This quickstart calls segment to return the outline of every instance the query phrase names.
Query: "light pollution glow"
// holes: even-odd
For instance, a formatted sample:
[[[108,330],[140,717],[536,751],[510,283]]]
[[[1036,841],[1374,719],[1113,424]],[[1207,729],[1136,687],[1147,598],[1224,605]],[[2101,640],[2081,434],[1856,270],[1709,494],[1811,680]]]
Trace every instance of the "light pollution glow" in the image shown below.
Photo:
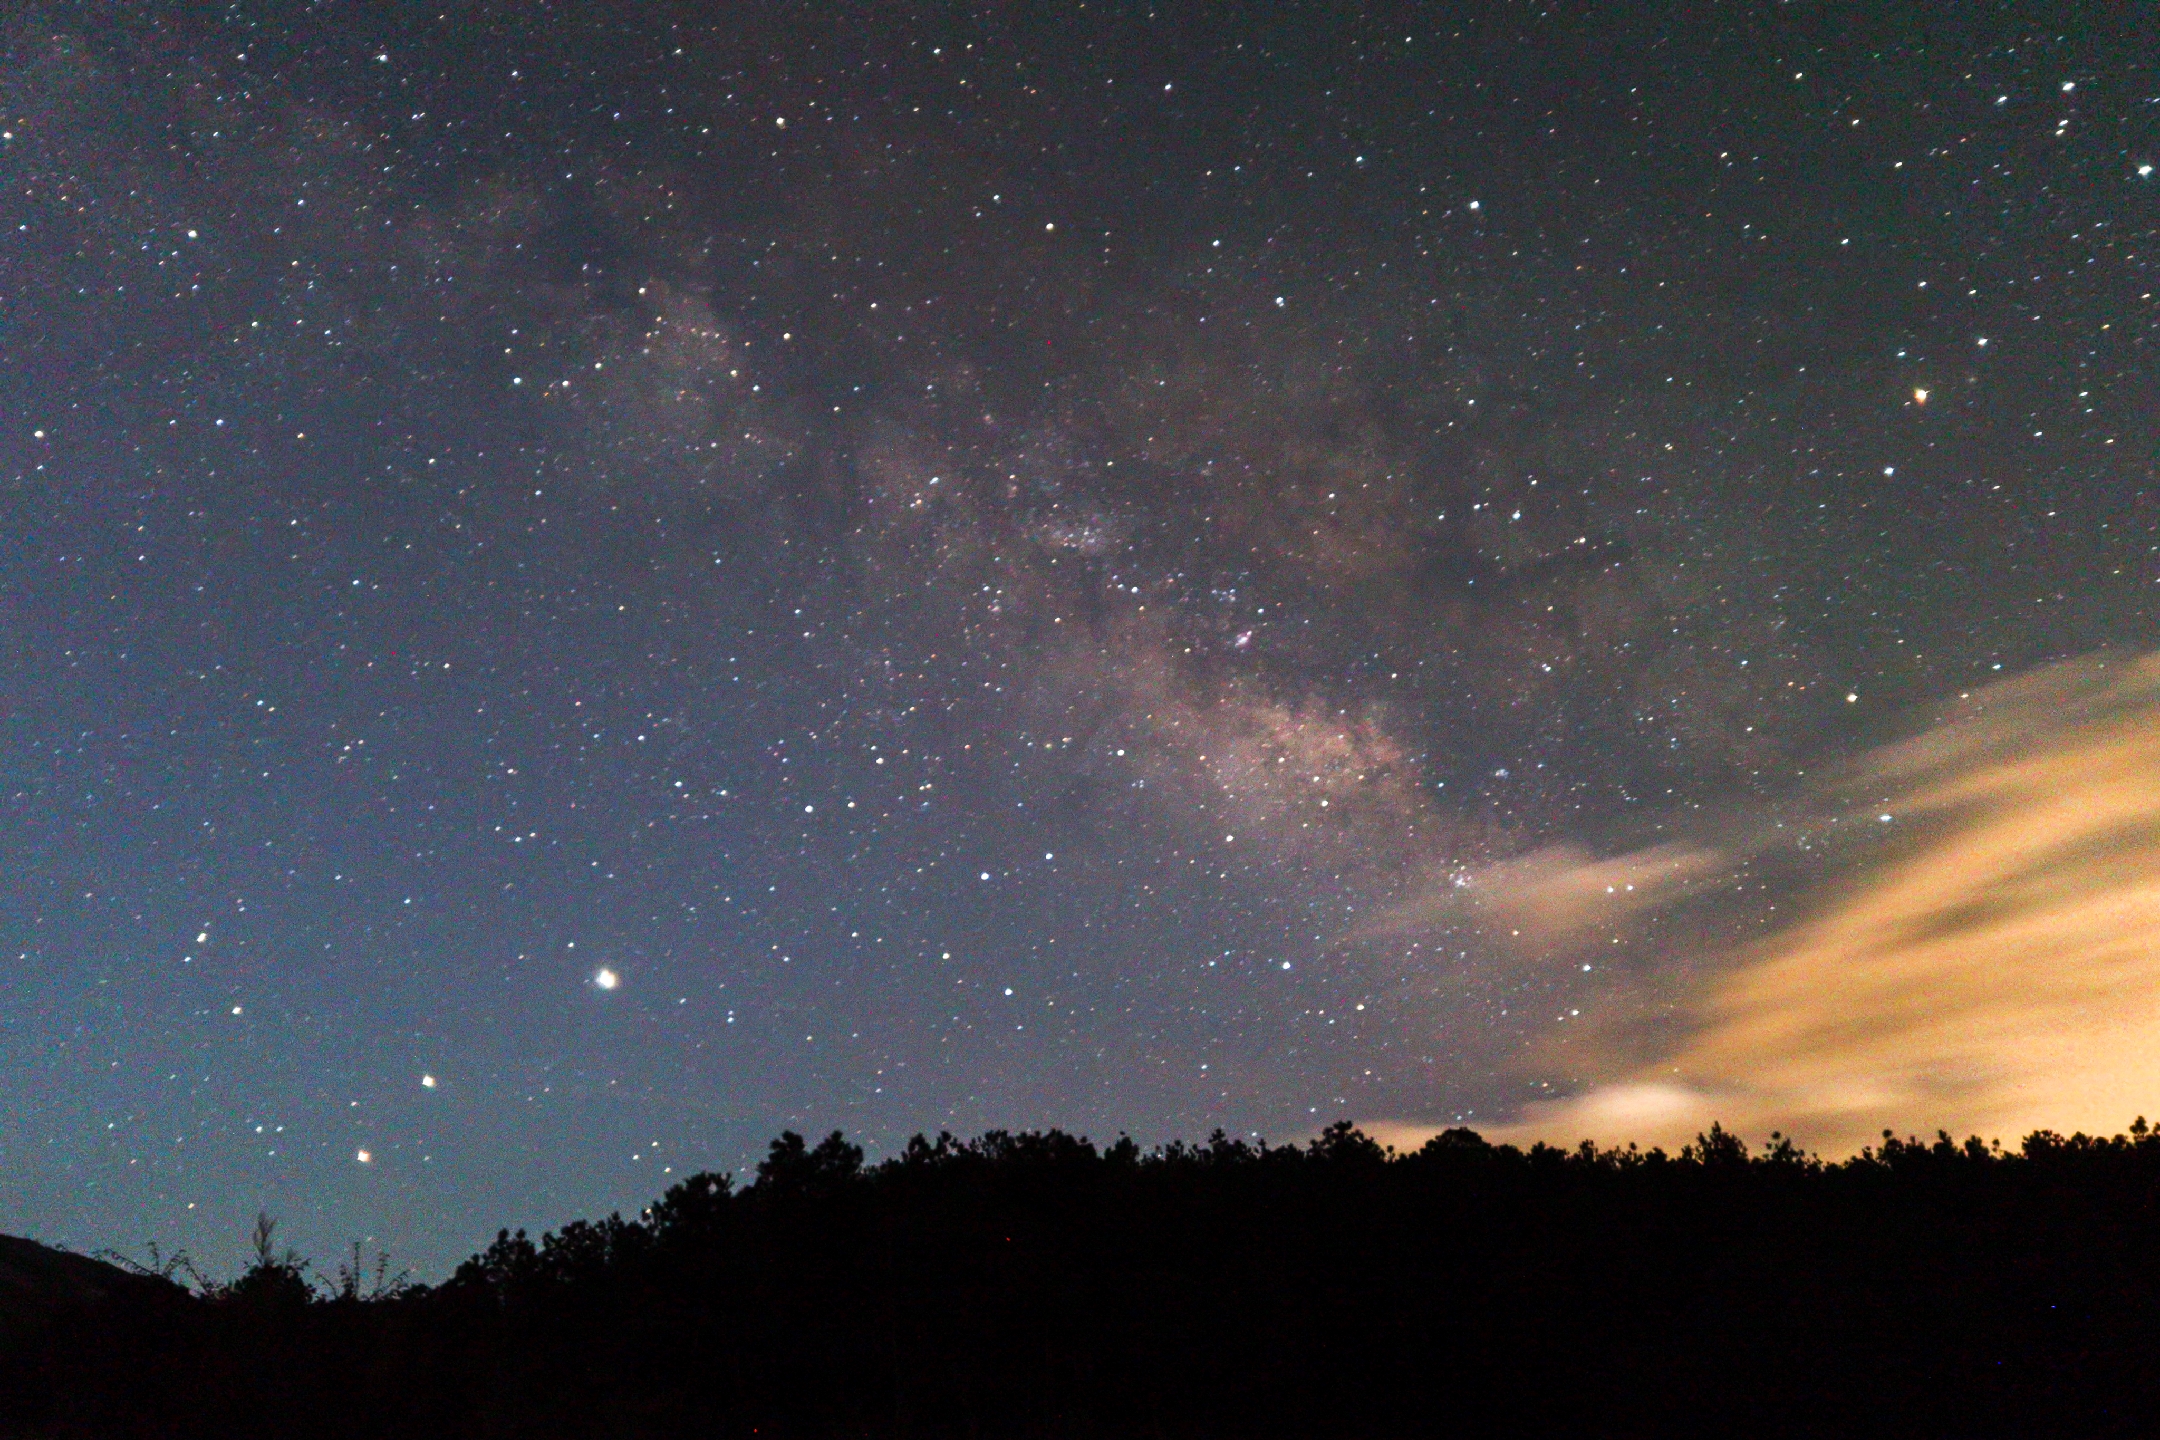
[[[1559,848],[1486,870],[1466,887],[1525,944],[1589,955],[1608,937],[1640,939],[1660,915],[1703,904],[1719,873],[1769,869],[1830,831],[1833,817],[1885,821],[1859,864],[1798,889],[1798,918],[1716,956],[1665,956],[1637,974],[1636,1015],[1662,1014],[1651,1044],[1621,1023],[1580,1027],[1566,1047],[1547,1047],[1539,1061],[1579,1072],[1575,1094],[1533,1105],[1494,1135],[1516,1142],[1681,1144],[1715,1120],[1752,1139],[1777,1130],[1826,1155],[1850,1153],[1888,1130],[2014,1139],[2036,1129],[2116,1133],[2138,1113],[2160,1110],[2160,656],[2070,661],[1968,694],[1914,738],[1870,752],[1771,821],[1743,822],[1715,843],[1670,843],[1607,859]],[[1434,1127],[1382,1120],[1366,1128],[1401,1146]],[[1409,925],[1442,902],[1426,898],[1396,920]]]

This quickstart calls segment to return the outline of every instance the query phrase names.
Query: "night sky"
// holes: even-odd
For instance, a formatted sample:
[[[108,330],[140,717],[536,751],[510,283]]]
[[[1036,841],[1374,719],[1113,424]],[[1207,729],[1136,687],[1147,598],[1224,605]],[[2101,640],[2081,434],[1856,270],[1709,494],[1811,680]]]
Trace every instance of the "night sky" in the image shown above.
[[[1504,1133],[1609,1095],[1672,1102],[1685,1055],[1725,1057],[1687,1103],[1749,1105],[1733,984],[1890,1015],[1798,939],[2002,831],[2110,744],[2130,813],[2026,866],[2021,896],[2160,823],[2152,648],[2160,642],[2160,57],[2151,6],[1315,6],[456,5],[58,5],[6,11],[0,125],[0,1230],[137,1253],[149,1238],[229,1269],[259,1208],[319,1257],[362,1237],[434,1278],[502,1227],[635,1209],[690,1172],[749,1165],[778,1130],[844,1131],[878,1155],[916,1131],[1062,1126],[1097,1137],[1301,1136],[1344,1116],[1402,1136],[1461,1121]],[[1918,1126],[1988,1117],[1989,1060],[1964,1051],[1899,1091]],[[2015,963],[1953,961],[1982,1005],[2032,992]],[[2056,778],[1941,798],[2009,753]],[[2109,972],[2113,1000],[2160,995],[2150,944]],[[2117,908],[2149,866],[2062,882]],[[2101,1084],[2102,1121],[2160,1104]]]

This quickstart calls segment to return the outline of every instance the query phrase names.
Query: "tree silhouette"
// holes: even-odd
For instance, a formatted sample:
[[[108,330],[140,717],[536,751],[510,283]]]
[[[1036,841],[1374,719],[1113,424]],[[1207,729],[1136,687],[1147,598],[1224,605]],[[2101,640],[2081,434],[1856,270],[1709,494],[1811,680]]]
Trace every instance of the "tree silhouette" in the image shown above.
[[[325,1285],[261,1217],[249,1270],[197,1300],[118,1299],[1,1337],[0,1434],[466,1436],[1355,1436],[1445,1431],[1591,1434],[1763,1434],[2146,1434],[2160,1424],[2160,1386],[2147,1359],[2160,1338],[2160,1136],[2142,1123],[2113,1138],[2036,1132],[2018,1146],[1889,1135],[1849,1161],[1825,1162],[1778,1133],[1758,1150],[1716,1125],[1679,1150],[1495,1145],[1460,1126],[1400,1155],[1341,1121],[1300,1145],[1227,1137],[1148,1148],[1051,1131],[919,1136],[875,1164],[843,1134],[778,1136],[747,1187],[717,1173],[687,1177],[637,1216],[574,1222],[539,1237],[505,1230],[439,1287],[404,1286],[356,1250]]]

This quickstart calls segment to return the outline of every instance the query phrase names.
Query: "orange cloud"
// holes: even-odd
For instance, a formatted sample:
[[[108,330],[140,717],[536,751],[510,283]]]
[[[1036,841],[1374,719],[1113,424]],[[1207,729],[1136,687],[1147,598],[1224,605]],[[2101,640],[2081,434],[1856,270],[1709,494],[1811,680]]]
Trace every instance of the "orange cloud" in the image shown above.
[[[1505,1138],[1676,1144],[1717,1119],[1747,1135],[1778,1129],[1823,1152],[1849,1152],[1888,1129],[2014,1137],[2035,1128],[2117,1130],[2140,1111],[2160,1111],[2160,659],[2072,662],[1966,697],[1945,720],[1904,743],[1873,752],[1813,798],[1818,820],[1865,797],[1909,835],[1802,905],[1806,918],[1726,957],[1681,997],[1679,1034],[1656,1058],[1624,1067],[1572,1097],[1530,1107]],[[1703,855],[1664,847],[1629,858],[1551,864],[1522,889],[1566,917],[1603,875],[1706,868]],[[1738,846],[1764,855],[1772,845],[1760,832]]]

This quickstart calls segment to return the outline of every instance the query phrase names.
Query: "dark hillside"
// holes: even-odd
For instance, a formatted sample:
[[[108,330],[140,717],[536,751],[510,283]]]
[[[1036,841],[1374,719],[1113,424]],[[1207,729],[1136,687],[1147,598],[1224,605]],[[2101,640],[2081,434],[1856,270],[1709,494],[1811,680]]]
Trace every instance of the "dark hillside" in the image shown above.
[[[185,1291],[170,1281],[18,1237],[0,1236],[0,1334],[16,1333],[18,1328],[66,1313],[95,1309],[118,1299],[150,1303],[185,1303]]]

